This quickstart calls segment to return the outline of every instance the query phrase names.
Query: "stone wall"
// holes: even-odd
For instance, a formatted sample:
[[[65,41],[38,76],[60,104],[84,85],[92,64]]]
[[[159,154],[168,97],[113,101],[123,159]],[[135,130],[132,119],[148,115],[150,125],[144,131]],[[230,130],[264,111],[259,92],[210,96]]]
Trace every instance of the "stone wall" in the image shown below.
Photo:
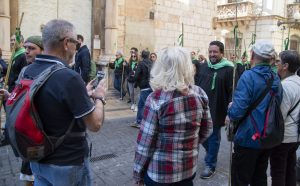
[[[182,31],[182,22],[184,26],[184,46],[192,50],[197,51],[203,54],[207,55],[207,47],[209,42],[215,39],[214,32],[212,28],[212,18],[215,14],[216,6],[216,0],[201,0],[203,1],[195,0],[119,0],[118,39],[117,48],[124,50],[125,54],[129,54],[129,49],[133,46],[137,47],[140,50],[146,48],[156,52],[160,49],[169,46],[179,45],[178,38]],[[154,13],[154,19],[150,19],[150,12]]]
[[[212,19],[216,12],[216,1],[212,0],[202,0],[204,1],[194,0],[187,1],[181,0],[157,0],[155,15],[156,18],[155,23],[155,36],[156,40],[155,49],[157,50],[162,48],[168,46],[178,45],[178,38],[182,31],[182,24],[183,22],[184,36],[184,46],[190,49],[200,53],[206,55],[209,42],[215,39],[215,34],[212,28]]]
[[[71,22],[76,28],[76,32],[83,35],[85,39],[85,42],[90,49],[91,43],[91,10],[92,4],[91,0],[38,0],[19,0],[19,16],[21,16],[21,13],[24,12],[24,16],[21,29],[24,36],[26,38],[31,35],[41,35],[41,25],[45,24],[49,21],[57,18],[64,19]]]

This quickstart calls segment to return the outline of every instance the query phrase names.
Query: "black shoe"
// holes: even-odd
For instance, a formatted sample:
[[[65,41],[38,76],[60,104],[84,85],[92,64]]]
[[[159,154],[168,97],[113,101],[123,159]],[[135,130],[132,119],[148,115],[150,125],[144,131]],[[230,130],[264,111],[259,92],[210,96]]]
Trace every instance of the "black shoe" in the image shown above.
[[[0,134],[0,147],[5,146],[10,144],[8,139],[3,135],[5,134]]]
[[[200,174],[200,178],[204,179],[208,179],[212,177],[214,175],[215,171],[215,169],[214,168],[206,167],[205,167],[204,171]]]
[[[140,128],[140,124],[136,122],[133,123],[129,126],[136,128],[140,129],[138,128]]]
[[[127,102],[127,103],[131,103],[131,99],[130,98]]]

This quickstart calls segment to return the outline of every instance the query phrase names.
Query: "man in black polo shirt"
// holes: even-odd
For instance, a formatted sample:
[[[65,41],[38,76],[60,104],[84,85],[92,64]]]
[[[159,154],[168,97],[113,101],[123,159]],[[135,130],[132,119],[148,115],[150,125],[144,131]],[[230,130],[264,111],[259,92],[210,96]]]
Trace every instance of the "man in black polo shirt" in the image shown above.
[[[99,130],[103,123],[104,117],[104,106],[105,102],[104,98],[106,90],[103,79],[93,91],[91,83],[86,86],[80,75],[69,68],[65,68],[54,73],[47,81],[37,94],[35,98],[35,105],[42,121],[45,132],[51,136],[63,136],[74,118],[76,122],[71,132],[85,132],[87,127],[91,131],[95,132]],[[88,151],[88,146],[85,136],[77,137],[68,136],[58,148],[51,154],[38,162],[30,162],[33,173],[35,177],[35,185],[81,185],[79,186],[91,185],[91,180],[88,159],[87,161]],[[36,61],[27,68],[24,74],[27,77],[34,77],[52,65],[59,64],[67,66],[71,62],[76,50],[76,46],[77,42],[74,27],[71,23],[63,20],[52,20],[45,25],[42,35],[44,48],[43,55],[36,55]],[[95,102],[91,101],[91,97],[94,98]]]

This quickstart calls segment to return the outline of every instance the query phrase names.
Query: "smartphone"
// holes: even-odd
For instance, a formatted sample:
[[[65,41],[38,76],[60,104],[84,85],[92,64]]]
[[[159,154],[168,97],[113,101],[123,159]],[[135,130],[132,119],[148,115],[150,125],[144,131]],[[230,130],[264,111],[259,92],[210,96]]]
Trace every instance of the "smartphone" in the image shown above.
[[[96,78],[94,82],[93,83],[93,88],[95,89],[99,83],[105,76],[105,72],[103,71],[97,71]]]

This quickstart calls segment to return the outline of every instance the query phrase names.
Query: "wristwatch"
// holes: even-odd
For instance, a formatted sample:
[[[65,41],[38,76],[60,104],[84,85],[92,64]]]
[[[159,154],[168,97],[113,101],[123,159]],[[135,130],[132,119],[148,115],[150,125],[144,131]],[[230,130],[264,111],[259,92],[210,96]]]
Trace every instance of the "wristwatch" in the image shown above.
[[[94,100],[100,100],[104,106],[106,103],[106,101],[104,97],[100,96],[96,96],[95,98],[94,96]]]

